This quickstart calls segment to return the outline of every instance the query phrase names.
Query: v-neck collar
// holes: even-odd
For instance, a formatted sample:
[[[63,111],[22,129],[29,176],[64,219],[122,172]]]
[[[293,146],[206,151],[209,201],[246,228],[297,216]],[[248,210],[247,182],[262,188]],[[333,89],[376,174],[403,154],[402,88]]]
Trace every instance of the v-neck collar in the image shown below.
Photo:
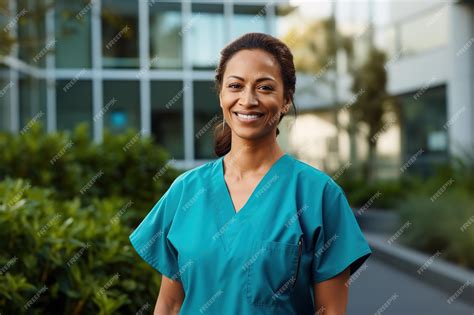
[[[218,162],[219,172],[219,178],[221,182],[225,196],[226,202],[227,203],[232,215],[235,216],[239,215],[240,213],[248,207],[257,191],[259,191],[262,185],[266,182],[268,178],[277,168],[285,159],[289,158],[289,154],[285,153],[278,158],[260,180],[257,185],[251,193],[244,204],[239,211],[236,211],[231,195],[224,177],[224,164],[223,162],[224,156],[220,157]],[[227,205],[224,207],[227,208]]]

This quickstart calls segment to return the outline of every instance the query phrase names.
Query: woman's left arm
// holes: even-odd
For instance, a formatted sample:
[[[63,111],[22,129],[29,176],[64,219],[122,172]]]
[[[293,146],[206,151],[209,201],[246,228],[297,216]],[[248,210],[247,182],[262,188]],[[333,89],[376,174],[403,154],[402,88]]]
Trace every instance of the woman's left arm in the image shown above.
[[[349,289],[347,285],[346,285],[350,275],[350,270],[349,267],[336,276],[327,280],[314,284],[314,297],[316,308],[315,315],[345,315],[348,301],[348,293]]]

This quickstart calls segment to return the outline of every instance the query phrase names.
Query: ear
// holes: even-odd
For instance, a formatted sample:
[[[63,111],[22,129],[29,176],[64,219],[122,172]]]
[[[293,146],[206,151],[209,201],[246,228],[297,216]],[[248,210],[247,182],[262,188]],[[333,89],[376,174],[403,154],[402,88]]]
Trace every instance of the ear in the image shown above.
[[[289,112],[290,108],[290,102],[292,101],[288,100],[287,103],[284,104],[282,109],[282,113],[286,114],[285,115]]]

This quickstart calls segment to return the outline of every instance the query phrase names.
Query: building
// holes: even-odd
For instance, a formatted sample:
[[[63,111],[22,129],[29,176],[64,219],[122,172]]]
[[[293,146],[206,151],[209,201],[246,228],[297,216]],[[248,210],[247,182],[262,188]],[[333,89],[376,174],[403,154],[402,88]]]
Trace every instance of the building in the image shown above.
[[[453,156],[474,155],[474,1],[417,1],[413,2],[392,0],[388,1],[360,1],[354,2],[338,1],[334,8],[338,27],[343,33],[352,35],[366,48],[371,38],[374,45],[385,52],[388,60],[385,65],[388,77],[388,92],[399,99],[400,121],[388,126],[381,134],[377,148],[379,177],[399,177],[409,165],[411,173],[426,175],[432,174],[435,165],[446,163]],[[291,132],[292,147],[302,148],[301,155],[305,155],[305,159],[323,167],[335,170],[344,166],[347,161],[352,161],[349,134],[335,128],[332,112],[335,101],[349,104],[355,95],[348,93],[352,82],[348,76],[344,58],[338,58],[338,88],[336,100],[329,90],[315,84],[314,77],[299,76],[300,92],[296,100],[303,113]],[[358,160],[364,160],[366,156],[366,144],[357,138]],[[311,4],[303,2],[298,10],[310,13]],[[373,24],[373,33],[369,32],[368,24]],[[341,160],[334,165],[335,155]],[[348,119],[339,114],[341,122]]]
[[[296,21],[292,14],[298,11],[317,19],[331,14],[331,9],[336,9],[338,28],[353,30],[369,23],[371,11],[375,18],[374,43],[389,54],[389,92],[401,97],[404,121],[381,138],[379,152],[382,157],[387,157],[394,170],[421,149],[425,149],[419,161],[445,160],[450,154],[474,145],[473,81],[474,27],[473,3],[468,1],[426,1],[408,2],[395,0],[380,2],[360,1],[356,3],[321,1],[316,5],[307,1],[183,1],[129,0],[55,1],[54,7],[45,9],[41,6],[42,1],[9,0],[10,16],[2,16],[0,23],[4,32],[19,38],[18,44],[0,65],[0,130],[19,132],[33,120],[41,121],[48,131],[73,129],[77,124],[86,121],[91,125],[91,135],[97,142],[102,139],[104,127],[117,134],[131,126],[145,135],[152,135],[169,150],[178,167],[190,168],[213,157],[211,126],[221,119],[217,96],[213,88],[214,70],[222,47],[233,38],[250,31],[265,32],[282,38],[287,26]],[[336,134],[328,116],[334,100],[304,90],[305,78],[299,75],[296,103],[303,115],[292,131],[281,128],[279,139],[288,150],[302,155],[322,167],[326,165],[320,156],[332,159],[334,151],[341,160],[349,160],[348,135]],[[309,124],[313,131],[313,145],[305,148],[309,152],[313,149],[319,157],[311,158],[311,153],[302,152],[298,141],[307,141],[298,131],[306,119],[318,119]],[[350,100],[350,81],[339,62],[339,100]],[[288,10],[288,3],[297,9]],[[323,132],[326,136],[317,138]]]
[[[250,31],[273,33],[275,6],[262,1],[228,2],[224,4],[214,1],[134,1],[126,0],[76,1],[57,0],[54,7],[44,10],[40,1],[9,1],[11,16],[2,16],[2,29],[20,39],[19,44],[2,63],[0,70],[0,129],[19,133],[31,120],[40,120],[49,131],[73,129],[80,122],[89,122],[93,138],[100,142],[105,127],[117,133],[133,127],[145,135],[151,134],[170,151],[178,167],[191,167],[202,161],[213,157],[213,143],[210,128],[213,123],[221,120],[220,109],[214,86],[214,70],[222,47],[233,38]]]

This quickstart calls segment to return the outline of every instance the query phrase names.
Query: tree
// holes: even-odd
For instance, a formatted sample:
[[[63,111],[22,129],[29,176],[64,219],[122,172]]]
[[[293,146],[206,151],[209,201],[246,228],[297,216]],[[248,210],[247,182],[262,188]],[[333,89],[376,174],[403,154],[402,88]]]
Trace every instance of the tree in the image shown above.
[[[395,99],[389,96],[386,88],[387,80],[387,74],[384,66],[386,59],[385,54],[371,45],[370,38],[367,42],[368,51],[363,63],[359,64],[360,56],[356,56],[354,46],[360,36],[345,36],[337,31],[334,18],[331,17],[323,20],[306,23],[304,28],[299,27],[290,30],[284,38],[293,52],[295,65],[299,72],[311,74],[321,82],[330,85],[333,92],[335,121],[337,131],[341,127],[348,131],[351,141],[351,159],[357,166],[357,160],[355,136],[363,131],[361,126],[365,125],[369,131],[365,136],[368,148],[368,157],[363,166],[363,175],[366,180],[373,181],[375,174],[376,149],[378,138],[393,121],[386,116],[392,110],[398,115],[395,104]],[[353,80],[351,91],[355,94],[353,100],[348,104],[341,104],[337,97],[336,57],[339,50],[345,52],[348,60],[348,70]],[[350,121],[349,126],[339,126],[337,118],[338,111],[349,109]],[[368,32],[369,36],[371,31],[369,26]]]
[[[376,149],[379,136],[395,123],[399,116],[395,104],[395,98],[391,97],[387,91],[387,74],[385,66],[386,61],[386,57],[385,53],[373,47],[370,46],[366,60],[361,66],[353,66],[351,69],[353,80],[352,91],[356,96],[353,103],[348,107],[351,117],[351,124],[350,128],[352,132],[356,132],[361,131],[357,127],[363,124],[367,127],[368,131],[365,135],[365,139],[368,147],[368,156],[363,169],[363,175],[366,180],[370,182],[374,180],[375,175],[376,153]],[[390,112],[395,112],[397,118],[390,119],[387,114]]]
[[[314,81],[328,86],[332,94],[333,102],[331,109],[333,112],[333,121],[336,128],[336,139],[338,139],[340,125],[338,119],[339,105],[338,94],[337,61],[337,52],[341,50],[345,50],[350,48],[349,39],[337,31],[335,18],[333,16],[322,20],[305,22],[305,27],[301,28],[300,23],[286,34],[283,39],[288,45],[293,53],[295,66],[298,72],[312,75]],[[334,150],[334,159],[336,159],[336,164],[339,165],[339,146],[337,140]]]

